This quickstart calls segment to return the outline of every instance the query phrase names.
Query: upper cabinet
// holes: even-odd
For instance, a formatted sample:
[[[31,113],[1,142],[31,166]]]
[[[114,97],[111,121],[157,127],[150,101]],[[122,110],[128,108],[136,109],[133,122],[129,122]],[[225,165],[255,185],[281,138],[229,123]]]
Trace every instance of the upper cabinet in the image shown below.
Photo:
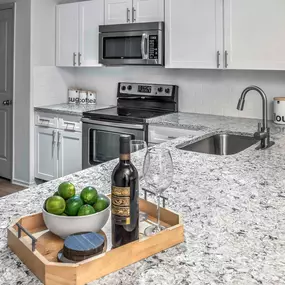
[[[132,4],[132,0],[105,0],[105,24],[116,24],[129,23],[131,22]]]
[[[128,23],[151,22],[164,21],[164,0],[105,0],[105,24],[124,24]]]
[[[165,17],[165,15],[164,0],[133,0],[133,22],[151,22],[164,21]]]
[[[268,69],[275,70],[285,70],[285,18],[284,14],[285,8],[285,0],[226,0],[224,4],[225,46],[225,50],[227,57],[227,68],[232,69],[257,69],[264,70]]]
[[[71,4],[59,5],[56,8],[56,66],[75,66],[77,62],[78,51],[79,33],[79,22],[78,3]]]
[[[285,70],[285,19],[284,15],[285,7],[285,0],[274,0],[270,1],[266,0],[165,0],[166,50],[166,67],[171,68],[230,69]]]
[[[206,69],[223,68],[223,60],[222,56],[223,52],[222,26],[223,22],[222,19],[223,11],[222,0],[166,0],[165,15],[166,43],[166,67],[171,68],[208,68]]]
[[[98,48],[99,46],[98,42],[99,26],[104,23],[104,0],[96,0],[92,1],[86,1],[77,3],[58,5],[56,9],[56,66],[100,66],[98,62]]]

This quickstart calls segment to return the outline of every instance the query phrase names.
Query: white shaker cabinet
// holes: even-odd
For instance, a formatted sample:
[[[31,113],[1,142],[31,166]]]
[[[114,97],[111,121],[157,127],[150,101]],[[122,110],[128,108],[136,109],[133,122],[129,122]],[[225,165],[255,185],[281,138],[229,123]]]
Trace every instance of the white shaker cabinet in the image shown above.
[[[45,180],[52,180],[58,177],[57,172],[58,172],[57,167],[57,153],[56,149],[57,133],[55,129],[37,126],[35,128],[35,177]]]
[[[59,154],[58,163],[58,176],[60,177],[82,170],[82,134],[80,133],[64,131],[58,131],[58,137],[59,135],[58,142],[59,142],[58,149],[58,156]]]
[[[165,0],[166,51],[166,68],[191,68],[212,69],[223,68],[223,0]]]
[[[153,22],[164,21],[164,14],[165,16],[164,7],[164,0],[105,0],[105,25],[114,24],[139,23],[142,22]]]
[[[78,50],[79,32],[79,24],[78,3],[59,5],[56,8],[56,66],[75,66],[77,63]]]
[[[226,0],[224,4],[225,43],[225,50],[227,58],[226,67],[230,69],[257,69],[264,70],[268,69],[275,70],[285,70],[285,18],[284,14],[285,8],[285,0]]]
[[[132,18],[132,0],[105,0],[105,24],[121,24],[130,23]]]
[[[81,2],[57,5],[56,8],[56,66],[74,66],[78,67],[83,66],[100,66],[98,59],[98,53],[99,46],[98,42],[99,34],[99,25],[104,24],[104,0],[95,0],[91,1],[85,1]]]
[[[164,0],[133,0],[133,12],[132,10],[133,16],[133,22],[151,22],[164,21],[165,17],[165,15]]]
[[[82,125],[81,118],[76,116],[61,115],[58,117],[53,114],[45,113],[36,113],[35,139],[35,178],[46,180],[51,180],[82,170]]]
[[[79,36],[80,38],[79,43],[78,66],[99,66],[99,60],[98,56],[99,54],[98,50],[99,44],[99,25],[102,25],[104,22],[104,0],[98,0],[94,1],[87,1],[79,3]]]

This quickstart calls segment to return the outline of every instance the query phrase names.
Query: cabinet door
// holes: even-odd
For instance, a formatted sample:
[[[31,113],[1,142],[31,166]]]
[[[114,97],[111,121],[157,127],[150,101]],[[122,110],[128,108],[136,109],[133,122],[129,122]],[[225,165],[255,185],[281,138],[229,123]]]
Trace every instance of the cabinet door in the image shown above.
[[[165,17],[164,18],[165,13],[164,6],[164,0],[133,0],[133,4],[132,19],[133,22],[149,22],[164,21]]]
[[[130,23],[131,21],[132,15],[132,0],[105,0],[105,24],[119,24]]]
[[[78,60],[77,56],[78,52],[79,34],[79,22],[78,3],[74,3],[70,4],[65,4],[56,6],[56,66],[78,66]]]
[[[73,132],[65,131],[58,131],[58,167],[59,165],[58,177],[61,177],[82,170],[82,133]]]
[[[51,180],[57,178],[57,161],[56,146],[57,132],[55,129],[42,127],[35,127],[35,177],[40,179],[47,180]]]
[[[165,5],[166,43],[166,67],[171,68],[201,68],[214,69],[222,67],[222,56],[218,57],[218,52],[222,55],[223,44],[223,16],[223,0],[166,0]]]
[[[260,69],[285,70],[285,34],[284,30],[285,24],[285,18],[284,14],[285,8],[285,0],[227,0],[225,3],[225,48],[228,53],[228,68],[233,69]]]
[[[99,37],[99,25],[104,25],[104,0],[97,0],[93,1],[88,1],[79,3],[79,32],[80,38],[79,43],[78,66],[100,66],[98,62],[98,58],[99,50],[98,52],[99,45],[98,41]]]

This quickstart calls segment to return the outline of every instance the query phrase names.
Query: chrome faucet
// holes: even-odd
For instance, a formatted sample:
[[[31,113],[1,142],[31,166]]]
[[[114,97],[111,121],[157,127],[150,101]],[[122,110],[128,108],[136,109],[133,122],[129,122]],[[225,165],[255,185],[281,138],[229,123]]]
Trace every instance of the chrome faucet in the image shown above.
[[[254,138],[261,141],[261,142],[260,146],[256,149],[264,149],[268,148],[273,145],[274,145],[274,142],[270,141],[270,129],[268,126],[268,111],[267,113],[268,106],[267,101],[267,97],[264,91],[260,88],[256,86],[248,86],[242,93],[240,98],[238,102],[237,109],[241,111],[243,111],[245,103],[245,98],[248,92],[251,91],[255,91],[259,93],[262,99],[262,127],[260,122],[259,124],[258,122],[258,131],[254,133]]]

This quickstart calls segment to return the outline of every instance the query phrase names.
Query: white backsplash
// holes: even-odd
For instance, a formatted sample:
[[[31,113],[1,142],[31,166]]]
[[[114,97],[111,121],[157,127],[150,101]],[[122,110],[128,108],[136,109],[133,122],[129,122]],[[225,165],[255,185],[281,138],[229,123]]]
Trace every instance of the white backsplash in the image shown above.
[[[236,108],[239,96],[244,88],[252,84],[260,86],[266,93],[270,104],[269,111],[269,118],[272,119],[272,97],[285,96],[285,72],[281,71],[234,71],[228,70],[224,71],[212,70],[189,70],[167,69],[156,67],[104,67],[100,68],[77,68],[75,72],[76,83],[77,87],[85,88],[97,91],[99,104],[116,104],[117,83],[121,81],[175,84],[179,86],[179,111],[192,112],[240,117],[261,118],[261,100],[259,94],[255,93],[249,94],[246,101],[244,112],[239,112]]]
[[[33,82],[34,106],[37,107],[68,102],[68,88],[75,86],[75,72],[73,68],[59,68],[52,66],[35,66],[33,69]]]

